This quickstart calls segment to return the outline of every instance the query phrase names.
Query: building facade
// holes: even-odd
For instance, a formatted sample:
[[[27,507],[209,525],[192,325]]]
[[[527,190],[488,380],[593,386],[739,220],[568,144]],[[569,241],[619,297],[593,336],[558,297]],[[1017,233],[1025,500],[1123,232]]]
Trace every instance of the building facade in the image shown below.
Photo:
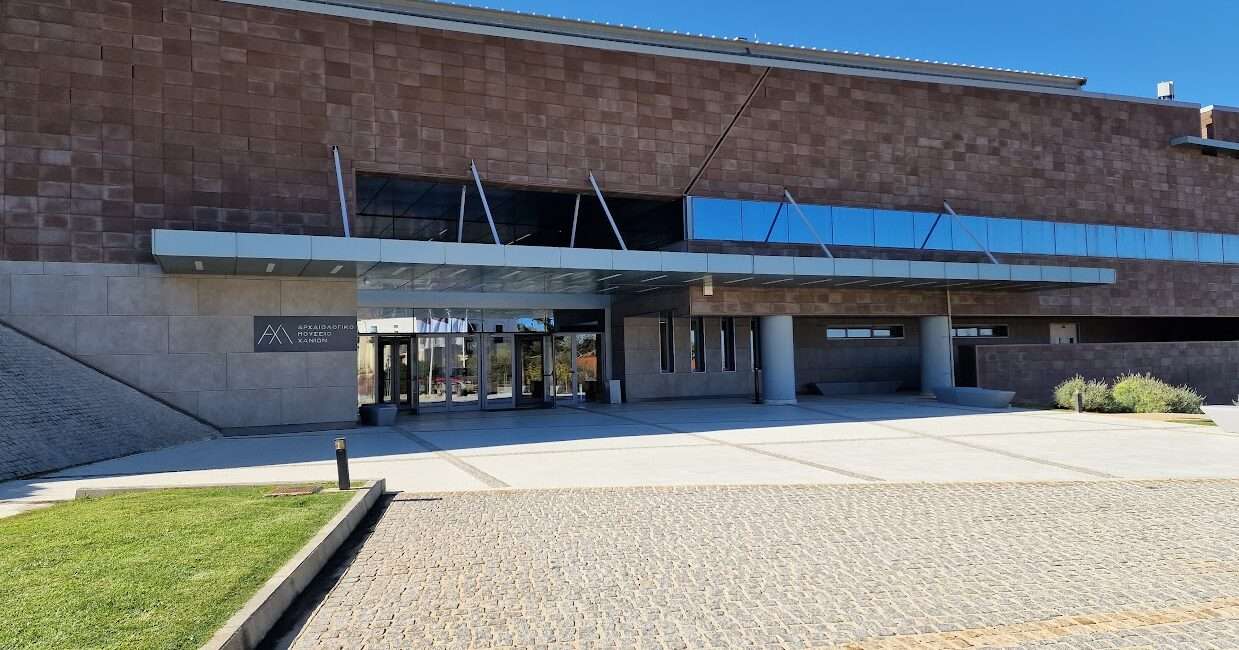
[[[0,320],[219,428],[349,421],[367,404],[391,403],[416,412],[536,407],[590,400],[636,400],[753,394],[782,404],[810,391],[920,389],[949,384],[1016,387],[1023,401],[1045,402],[1053,383],[1077,371],[1099,375],[1156,369],[1150,350],[1173,342],[1186,367],[1182,381],[1206,386],[1209,402],[1229,402],[1239,385],[1218,380],[1214,352],[1239,337],[1239,109],[1088,92],[1083,78],[853,54],[589,23],[410,0],[338,3],[291,0],[9,0],[0,19]]]

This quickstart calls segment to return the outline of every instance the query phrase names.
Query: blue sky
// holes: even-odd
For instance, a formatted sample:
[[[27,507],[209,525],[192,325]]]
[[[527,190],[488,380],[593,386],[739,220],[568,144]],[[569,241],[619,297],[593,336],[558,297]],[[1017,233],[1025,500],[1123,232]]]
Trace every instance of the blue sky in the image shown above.
[[[568,0],[477,0],[465,3],[608,22],[727,36],[755,36],[764,41],[1083,76],[1089,78],[1088,91],[1154,97],[1156,81],[1174,79],[1178,100],[1239,107],[1239,1],[1197,3],[1144,0],[1060,0],[1016,1],[942,0],[936,1],[892,0],[862,1],[810,0],[770,0],[763,2],[728,0],[616,0],[586,3]]]

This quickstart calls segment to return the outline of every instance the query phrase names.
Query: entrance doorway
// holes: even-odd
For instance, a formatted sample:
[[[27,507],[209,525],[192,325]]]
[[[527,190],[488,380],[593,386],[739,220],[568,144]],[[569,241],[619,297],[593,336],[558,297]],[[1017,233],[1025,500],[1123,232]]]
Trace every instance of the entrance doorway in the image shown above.
[[[480,360],[478,336],[469,334],[448,334],[444,335],[420,335],[416,336],[417,356],[417,404],[419,409],[475,410],[480,408],[479,364]]]
[[[412,409],[414,396],[411,369],[411,337],[380,337],[378,343],[379,362],[378,367],[378,399],[380,403],[394,404],[401,409]]]
[[[1050,323],[1050,334],[1051,344],[1074,344],[1078,342],[1077,327],[1076,323]]]
[[[547,401],[546,387],[551,375],[545,371],[546,367],[544,346],[546,336],[540,334],[536,335],[515,335],[516,351],[516,408],[544,405]]]
[[[557,402],[571,403],[585,401],[596,401],[598,394],[598,335],[594,333],[580,333],[576,334],[557,334],[552,337],[553,384],[554,396]]]

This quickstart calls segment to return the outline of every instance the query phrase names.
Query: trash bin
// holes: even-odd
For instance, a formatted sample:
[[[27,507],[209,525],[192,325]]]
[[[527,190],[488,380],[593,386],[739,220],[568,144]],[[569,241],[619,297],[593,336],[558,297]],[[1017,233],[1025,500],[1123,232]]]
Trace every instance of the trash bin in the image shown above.
[[[610,404],[618,404],[622,403],[622,380],[608,380],[608,400]]]

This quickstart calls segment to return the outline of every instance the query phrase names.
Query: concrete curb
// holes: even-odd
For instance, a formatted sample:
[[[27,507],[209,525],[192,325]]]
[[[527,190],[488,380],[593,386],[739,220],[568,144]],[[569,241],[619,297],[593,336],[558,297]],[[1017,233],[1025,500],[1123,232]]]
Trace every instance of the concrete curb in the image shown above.
[[[113,495],[136,492],[171,490],[190,489],[230,488],[239,487],[261,487],[291,485],[327,485],[335,482],[327,480],[309,480],[305,481],[274,481],[212,483],[169,485],[144,485],[109,487],[82,487],[76,489],[74,499],[98,498]],[[369,481],[364,479],[352,481],[356,484],[363,484]]]
[[[202,646],[199,650],[250,650],[258,645],[279,619],[318,574],[333,554],[340,548],[385,491],[385,479],[378,479],[358,491],[352,500],[287,562]]]

